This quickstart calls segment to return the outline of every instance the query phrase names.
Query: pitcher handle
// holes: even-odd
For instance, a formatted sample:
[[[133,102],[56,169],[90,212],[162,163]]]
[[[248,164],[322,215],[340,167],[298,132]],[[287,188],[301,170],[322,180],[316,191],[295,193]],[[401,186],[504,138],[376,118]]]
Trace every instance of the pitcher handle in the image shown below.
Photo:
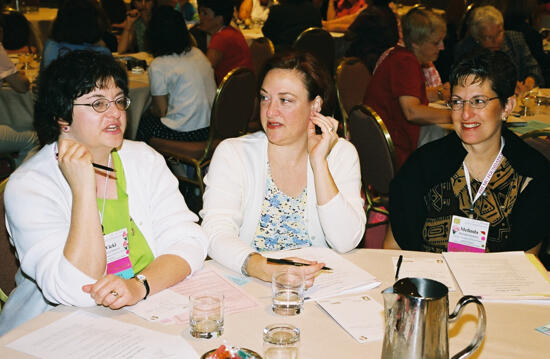
[[[462,359],[466,358],[476,351],[480,345],[485,335],[486,323],[486,313],[483,305],[477,297],[469,295],[462,297],[458,302],[452,314],[449,315],[449,322],[455,321],[458,317],[464,306],[470,303],[475,303],[477,307],[478,311],[478,317],[479,317],[477,329],[474,339],[468,346],[453,356],[451,359]]]

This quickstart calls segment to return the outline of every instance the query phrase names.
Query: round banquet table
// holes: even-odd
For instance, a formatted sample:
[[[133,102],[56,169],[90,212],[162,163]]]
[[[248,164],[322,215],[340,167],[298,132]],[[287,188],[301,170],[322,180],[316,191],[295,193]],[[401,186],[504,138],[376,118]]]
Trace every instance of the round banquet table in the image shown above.
[[[287,322],[296,326],[301,330],[301,359],[322,358],[380,358],[381,352],[382,340],[359,344],[314,302],[307,302],[302,314],[292,317],[283,317],[273,314],[270,307],[271,301],[271,291],[270,284],[253,279],[242,287],[245,291],[258,299],[262,306],[250,310],[225,316],[225,330],[222,337],[208,340],[191,338],[188,326],[170,325],[165,326],[147,321],[125,310],[112,310],[98,307],[86,309],[103,316],[173,335],[180,335],[193,346],[199,355],[222,344],[224,340],[230,343],[262,352],[262,330],[267,324]],[[550,323],[550,304],[525,304],[497,302],[485,302],[487,317],[486,336],[480,348],[472,357],[477,358],[546,358],[550,349],[550,337],[534,330],[535,328]],[[369,272],[382,282],[380,286],[365,292],[382,304],[382,290],[393,284],[394,270],[391,258],[402,254],[407,257],[427,257],[439,255],[430,253],[370,249],[357,249],[343,256],[347,259]],[[76,311],[75,307],[59,306],[53,310],[47,312],[13,330],[0,338],[0,358],[28,358],[25,354],[9,349],[5,345],[20,337],[55,321],[71,312]],[[468,344],[474,336],[477,323],[476,318],[476,310],[471,306],[467,306],[458,322],[449,326],[450,354],[454,354]],[[206,262],[205,267],[227,274],[237,275],[211,260]],[[449,293],[450,308],[453,309],[462,294],[458,291]]]

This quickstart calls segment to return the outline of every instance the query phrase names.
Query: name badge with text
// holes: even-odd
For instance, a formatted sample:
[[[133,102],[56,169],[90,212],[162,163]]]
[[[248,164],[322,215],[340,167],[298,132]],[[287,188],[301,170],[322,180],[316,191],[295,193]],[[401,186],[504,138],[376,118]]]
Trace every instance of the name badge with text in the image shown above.
[[[133,277],[134,273],[132,268],[132,264],[129,258],[128,236],[127,229],[124,228],[117,231],[104,235],[104,239],[107,259],[107,274],[114,274],[128,280]]]
[[[448,242],[448,252],[485,252],[486,250],[489,227],[489,222],[454,215],[452,218]]]

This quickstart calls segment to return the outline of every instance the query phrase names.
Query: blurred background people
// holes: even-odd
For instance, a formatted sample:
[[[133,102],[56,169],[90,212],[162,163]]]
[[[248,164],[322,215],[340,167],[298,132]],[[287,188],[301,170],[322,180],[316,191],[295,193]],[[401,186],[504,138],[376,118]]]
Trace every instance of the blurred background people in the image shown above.
[[[0,153],[5,154],[12,154],[16,167],[25,159],[33,154],[38,148],[38,139],[34,131],[17,131],[6,125],[0,125]],[[24,93],[29,91],[30,83],[23,73],[17,70],[15,66],[11,61],[3,47],[3,20],[0,14],[0,84],[5,82],[17,92]],[[6,114],[1,115],[6,117]]]
[[[211,35],[211,37],[206,54],[214,70],[217,84],[220,84],[226,74],[236,67],[246,67],[254,71],[250,49],[241,31],[230,25],[234,12],[235,8],[232,1],[226,0],[198,0],[200,18],[199,29]]]
[[[350,43],[345,56],[358,56],[367,66],[372,73],[377,62],[381,54],[387,49],[396,45],[399,39],[397,20],[396,16],[392,10],[388,5],[389,0],[370,0],[367,8],[360,13],[347,30],[344,38]]]
[[[121,54],[129,52],[136,52],[147,51],[146,46],[145,35],[148,24],[150,20],[154,4],[153,0],[132,0],[130,4],[130,10],[127,15],[123,31],[118,42],[118,53]]]
[[[300,33],[310,27],[322,27],[321,16],[318,8],[315,7],[310,0],[281,0],[278,5],[272,6],[267,19],[262,28],[263,34],[271,40],[277,49],[282,49],[289,48],[294,42]]]
[[[448,110],[433,108],[428,106],[429,100],[426,90],[425,81],[422,65],[428,65],[437,59],[438,53],[443,47],[443,42],[446,32],[445,22],[441,17],[430,10],[422,8],[413,8],[402,18],[403,38],[406,47],[395,46],[380,62],[376,68],[370,81],[364,99],[364,103],[373,108],[381,117],[388,129],[395,148],[398,167],[402,165],[410,154],[417,148],[419,141],[420,126],[450,122],[450,114]]]
[[[500,11],[492,6],[488,5],[475,8],[470,16],[468,25],[469,35],[458,43],[455,47],[455,59],[462,59],[465,55],[484,48],[493,51],[499,50],[505,53],[509,56],[517,70],[518,76],[517,93],[521,94],[531,89],[536,86],[544,86],[544,79],[540,68],[537,62],[532,55],[528,47],[522,34],[514,31],[505,31],[503,17]]]
[[[53,23],[51,35],[45,44],[41,64],[41,70],[44,70],[52,61],[69,52],[75,50],[91,50],[110,55],[111,51],[106,46],[102,38],[107,28],[106,19],[98,3],[94,0],[66,0],[58,11],[57,16]]]
[[[214,72],[208,58],[197,48],[192,46],[191,39],[183,15],[169,6],[161,6],[154,9],[152,15],[146,35],[149,43],[149,47],[154,58],[148,70],[152,99],[152,104],[149,111],[145,113],[140,122],[137,132],[136,140],[147,141],[152,137],[183,141],[203,141],[207,139],[210,121],[210,114],[217,87],[214,78]]]

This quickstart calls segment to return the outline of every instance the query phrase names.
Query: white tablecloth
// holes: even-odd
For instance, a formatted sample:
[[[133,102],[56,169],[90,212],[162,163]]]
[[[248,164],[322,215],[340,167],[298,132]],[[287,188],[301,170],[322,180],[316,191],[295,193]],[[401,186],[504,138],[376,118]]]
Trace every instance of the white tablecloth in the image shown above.
[[[261,302],[261,307],[244,312],[225,316],[225,332],[221,338],[207,340],[191,338],[188,326],[152,324],[124,310],[113,311],[108,309],[96,307],[91,310],[102,315],[158,331],[176,335],[181,334],[201,354],[222,344],[224,340],[230,343],[262,352],[262,330],[266,325],[274,323],[290,323],[301,329],[301,359],[328,358],[352,359],[359,358],[380,358],[382,341],[359,344],[315,303],[306,303],[303,314],[292,317],[283,317],[273,314],[270,307],[271,301],[271,289],[269,283],[253,280],[242,287]],[[550,305],[512,304],[487,302],[485,306],[487,314],[487,325],[486,336],[479,350],[472,358],[547,358],[550,351],[550,338],[534,329],[550,323]],[[435,256],[429,253],[366,249],[359,249],[344,256],[348,259],[366,270],[383,282],[381,286],[367,292],[379,303],[383,303],[381,291],[393,284],[394,271],[391,258],[402,253],[406,256]],[[0,358],[22,358],[29,357],[5,347],[6,344],[26,334],[44,326],[72,312],[76,308],[61,306],[19,327],[0,338]],[[449,326],[450,353],[455,354],[472,340],[477,325],[475,308],[467,306],[458,322]],[[449,298],[451,311],[461,296],[461,292],[451,292]],[[206,267],[228,272],[215,262],[208,261]]]

